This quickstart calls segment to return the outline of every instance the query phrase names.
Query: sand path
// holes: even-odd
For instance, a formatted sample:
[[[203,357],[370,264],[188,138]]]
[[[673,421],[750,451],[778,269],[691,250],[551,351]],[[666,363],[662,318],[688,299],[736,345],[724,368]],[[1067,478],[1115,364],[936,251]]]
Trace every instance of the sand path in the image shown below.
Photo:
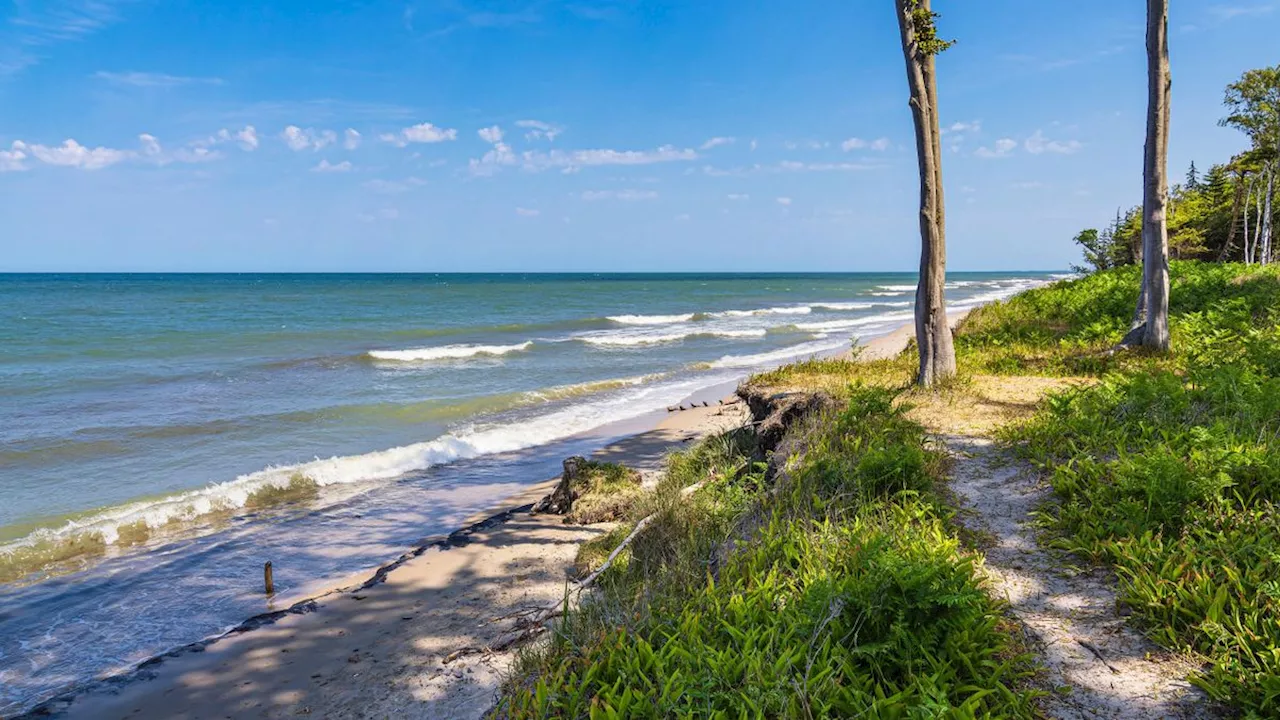
[[[1050,694],[1041,703],[1048,717],[1074,719],[1122,718],[1136,720],[1164,718],[1204,718],[1217,716],[1202,693],[1184,680],[1194,667],[1152,644],[1129,625],[1118,609],[1113,576],[1099,571],[1087,573],[1069,572],[1063,562],[1039,548],[1030,515],[1051,493],[1030,466],[1001,454],[987,438],[945,434],[941,438],[956,459],[951,486],[964,503],[961,519],[969,527],[992,534],[995,544],[984,552],[992,591],[1009,602],[1011,610],[1021,622],[1048,675],[1042,681]]]

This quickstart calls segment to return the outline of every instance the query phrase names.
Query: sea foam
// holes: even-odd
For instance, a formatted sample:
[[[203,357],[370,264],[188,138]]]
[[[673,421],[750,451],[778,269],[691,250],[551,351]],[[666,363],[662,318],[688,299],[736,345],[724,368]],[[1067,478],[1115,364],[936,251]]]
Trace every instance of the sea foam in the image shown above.
[[[609,316],[607,319],[615,323],[625,325],[658,325],[673,324],[691,321],[696,317],[694,313],[673,315],[627,315]]]
[[[401,350],[372,350],[367,353],[369,357],[379,360],[399,362],[421,362],[437,360],[462,359],[479,356],[497,356],[529,350],[534,345],[531,340],[519,344],[509,345],[454,345]]]

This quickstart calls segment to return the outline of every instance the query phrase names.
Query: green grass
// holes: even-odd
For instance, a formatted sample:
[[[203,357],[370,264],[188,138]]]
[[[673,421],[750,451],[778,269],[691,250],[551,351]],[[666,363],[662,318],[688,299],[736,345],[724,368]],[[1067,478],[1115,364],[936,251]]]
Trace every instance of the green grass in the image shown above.
[[[1174,352],[1161,358],[1126,352],[1109,358],[1099,353],[1124,334],[1136,285],[1134,270],[1110,272],[1028,293],[977,314],[959,339],[963,360],[1010,372],[1094,371],[1102,381],[1051,397],[1032,421],[1006,430],[1004,439],[1044,468],[1059,500],[1043,514],[1053,545],[1115,568],[1120,581],[1120,595],[1154,641],[1202,657],[1205,668],[1192,679],[1213,696],[1255,717],[1280,716],[1280,447],[1276,444],[1280,425],[1280,287],[1275,270],[1175,262],[1170,322]]]
[[[515,718],[816,717],[1030,717],[1032,693],[1020,688],[1029,666],[1010,638],[998,605],[981,589],[975,558],[956,541],[936,489],[943,473],[943,457],[927,446],[924,431],[895,406],[893,390],[865,387],[849,391],[847,408],[800,427],[804,449],[777,478],[767,482],[763,466],[751,464],[749,436],[741,431],[712,438],[671,459],[669,471],[655,495],[633,508],[633,520],[657,512],[655,520],[602,579],[600,591],[560,625],[549,645],[524,654],[496,715]],[[703,481],[700,491],[682,498],[682,488]],[[630,526],[624,524],[605,545],[618,542]]]
[[[579,481],[576,486],[579,494],[565,520],[572,523],[587,524],[617,520],[625,517],[631,505],[643,494],[640,474],[636,471],[619,464],[593,461],[586,461],[582,466]]]

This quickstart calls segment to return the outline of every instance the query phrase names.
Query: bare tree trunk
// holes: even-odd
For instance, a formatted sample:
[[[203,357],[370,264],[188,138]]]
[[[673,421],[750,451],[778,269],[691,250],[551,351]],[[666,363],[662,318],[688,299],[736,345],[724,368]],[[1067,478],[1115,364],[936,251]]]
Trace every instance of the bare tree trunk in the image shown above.
[[[915,12],[926,14],[931,11],[930,0],[895,0],[900,28],[916,138],[920,184],[921,261],[915,306],[916,335],[920,361],[917,383],[925,388],[956,373],[956,364],[952,335],[947,320],[944,295],[945,277],[945,217],[942,186],[939,120],[937,116],[936,65],[933,55],[921,49]]]
[[[1249,207],[1252,200],[1255,178],[1250,177],[1247,187],[1243,211],[1243,230],[1245,241],[1245,262],[1247,266],[1253,263],[1254,255],[1256,248],[1256,243],[1251,243],[1251,237],[1249,233]]]
[[[1265,204],[1261,221],[1261,230],[1263,241],[1263,264],[1271,263],[1272,257],[1273,211],[1273,199],[1274,195],[1276,164],[1273,160],[1269,165],[1267,187],[1265,194]]]
[[[1147,315],[1142,345],[1166,352],[1170,344],[1168,323],[1169,275],[1166,207],[1168,198],[1167,166],[1170,108],[1171,77],[1168,50],[1168,0],[1148,0],[1147,48],[1148,52],[1149,100],[1144,176],[1143,233],[1144,257],[1144,283],[1146,287]]]

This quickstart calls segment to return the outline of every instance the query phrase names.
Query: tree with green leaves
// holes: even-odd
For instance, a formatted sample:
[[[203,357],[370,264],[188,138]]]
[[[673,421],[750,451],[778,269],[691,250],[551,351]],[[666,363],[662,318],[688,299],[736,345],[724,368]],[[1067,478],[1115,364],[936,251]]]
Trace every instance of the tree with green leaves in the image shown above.
[[[915,306],[916,337],[919,353],[918,385],[928,387],[955,374],[956,362],[952,334],[948,323],[944,296],[946,251],[945,240],[945,211],[941,163],[941,136],[938,107],[935,57],[955,43],[939,39],[936,28],[937,14],[931,11],[930,0],[895,0],[907,77],[917,146],[920,194],[921,259]]]
[[[1251,199],[1257,216],[1254,238],[1245,231],[1246,262],[1251,262],[1255,254],[1263,265],[1272,261],[1275,205],[1274,201],[1278,156],[1280,152],[1280,65],[1245,72],[1239,80],[1227,87],[1224,102],[1230,112],[1219,124],[1239,129],[1250,137],[1252,147],[1242,160],[1257,169],[1247,188],[1244,204],[1244,222],[1247,227]]]

